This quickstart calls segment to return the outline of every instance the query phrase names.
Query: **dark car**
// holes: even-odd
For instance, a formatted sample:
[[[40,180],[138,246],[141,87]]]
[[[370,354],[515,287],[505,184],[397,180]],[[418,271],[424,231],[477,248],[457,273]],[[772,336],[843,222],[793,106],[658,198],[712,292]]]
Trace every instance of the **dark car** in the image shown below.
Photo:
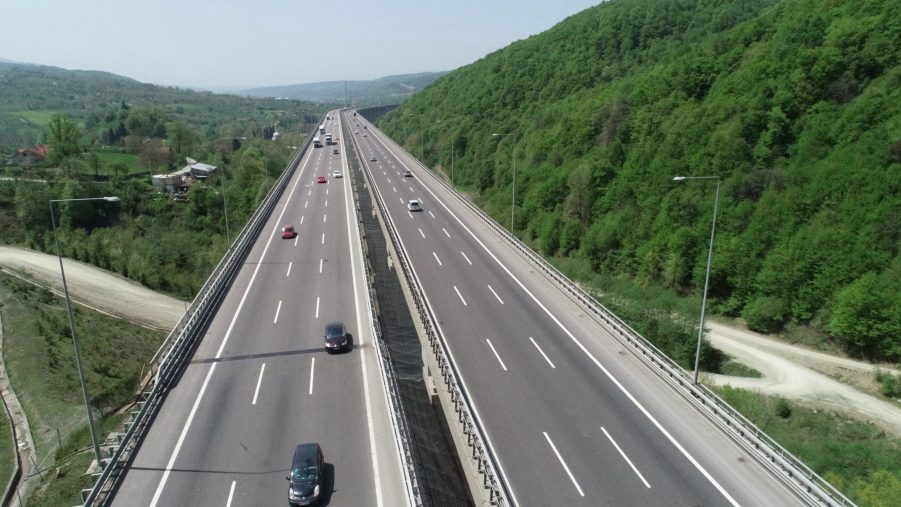
[[[307,443],[296,446],[291,465],[290,473],[286,478],[290,481],[289,490],[289,505],[295,506],[311,505],[320,502],[324,479],[324,462],[322,450],[318,443]]]
[[[345,327],[343,323],[339,321],[335,321],[327,324],[324,331],[324,339],[326,351],[330,353],[333,352],[349,350],[351,343]]]

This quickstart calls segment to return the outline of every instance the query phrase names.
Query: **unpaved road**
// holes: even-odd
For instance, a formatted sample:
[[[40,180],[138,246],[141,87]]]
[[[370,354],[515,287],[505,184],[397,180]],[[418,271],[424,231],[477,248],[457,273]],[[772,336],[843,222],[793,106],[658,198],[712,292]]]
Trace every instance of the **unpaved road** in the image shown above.
[[[876,367],[871,364],[831,355],[796,346],[745,330],[738,329],[713,322],[706,322],[710,331],[708,337],[714,346],[745,364],[761,372],[762,378],[731,377],[709,374],[704,377],[711,383],[744,388],[768,394],[775,394],[809,403],[815,406],[847,413],[864,420],[868,420],[901,437],[901,409],[895,404],[864,393],[845,383],[837,381],[833,377],[861,381],[872,378]],[[883,367],[887,371],[896,371]]]
[[[706,322],[711,331],[708,336],[714,346],[763,374],[762,378],[729,377],[720,375],[705,375],[706,381],[722,385],[726,384],[803,401],[819,407],[840,411],[874,423],[901,437],[901,407],[862,392],[831,377],[847,379],[853,383],[872,382],[873,365],[802,348],[747,331],[713,322]],[[70,294],[74,299],[117,316],[171,330],[185,310],[185,302],[158,293],[118,276],[90,265],[67,259],[65,265]],[[16,247],[0,246],[0,267],[28,272],[43,283],[61,289],[58,259],[54,256]]]
[[[116,316],[168,330],[173,328],[186,309],[185,302],[151,290],[115,274],[72,259],[64,259],[64,266],[69,293],[72,299]],[[29,274],[42,284],[50,286],[57,290],[62,291],[58,257],[18,247],[0,246],[0,267]]]

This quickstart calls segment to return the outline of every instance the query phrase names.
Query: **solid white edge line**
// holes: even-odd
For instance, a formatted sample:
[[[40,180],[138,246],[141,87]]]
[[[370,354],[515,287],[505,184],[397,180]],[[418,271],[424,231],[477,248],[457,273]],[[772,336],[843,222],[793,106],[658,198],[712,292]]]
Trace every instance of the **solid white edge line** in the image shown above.
[[[461,251],[461,254],[467,262],[471,265],[473,265],[473,264],[470,260],[466,255],[465,253]]]
[[[279,300],[275,314],[274,321],[273,319],[273,324],[276,324],[278,320],[278,318],[282,304],[282,300]]]
[[[235,489],[236,485],[236,481],[232,481],[229,493],[226,504],[226,507],[230,507],[232,502]]]
[[[491,349],[500,364],[504,371],[508,371],[507,366],[506,368],[505,364],[501,358],[493,345],[490,341],[490,339],[486,339],[486,341],[488,345]]]
[[[437,263],[441,266],[443,265],[435,252],[433,250],[433,255]]]
[[[603,426],[599,427],[604,433],[613,445],[629,465],[635,473],[649,490],[651,487],[650,485],[632,462]]]
[[[257,263],[250,280],[245,290],[214,358],[219,359],[222,353],[250,291],[268,250],[286,210],[293,194],[310,159],[309,156],[300,169],[300,173],[295,176],[296,180],[285,203],[260,257],[261,261]],[[155,492],[149,507],[155,507],[159,500],[187,434],[217,363],[212,363],[181,432]]]
[[[258,397],[258,395],[265,369],[265,363],[263,363],[260,371],[252,402],[252,406],[256,404]]]
[[[453,287],[458,296],[464,305],[464,306],[468,306],[465,300],[461,294],[456,286],[454,285]]]
[[[286,277],[289,277],[290,275],[293,264],[293,261],[289,261],[288,269],[287,270]]]
[[[554,444],[546,432],[542,432],[547,441],[550,446],[566,472],[580,495],[584,497],[585,495],[579,484],[573,475]]]
[[[361,368],[363,376],[364,395],[368,428],[371,461],[373,466],[373,477],[376,495],[376,503],[378,507],[383,506],[380,476],[372,414],[371,401],[365,355],[366,351],[361,337],[360,348]],[[348,241],[351,252],[351,266],[355,307],[359,299],[356,262],[353,262],[353,246],[351,241]],[[351,200],[347,198],[347,187],[349,183],[343,185],[345,193],[345,205],[348,212],[347,226],[349,240],[352,236],[352,232],[350,216],[356,213],[355,208],[351,206]],[[356,307],[357,326],[358,330],[362,329],[361,310]],[[346,163],[346,157],[344,157],[345,172],[349,174],[349,168]],[[401,464],[401,475],[406,476],[403,465]],[[399,455],[398,443],[395,438],[395,447]],[[370,314],[370,324],[372,319]],[[371,311],[368,307],[367,312]]]
[[[311,395],[313,394],[314,373],[315,367],[315,357],[314,357],[312,358],[311,359],[311,370],[310,375],[309,390],[308,394]]]
[[[422,186],[431,194],[458,223],[483,249],[557,325],[577,346],[624,394],[645,416],[692,464],[728,501],[732,505],[738,507],[738,503],[682,445],[663,426],[626,388],[619,380],[615,378],[585,346],[563,325],[561,321],[548,310],[538,299],[497,257],[449,208],[426,184]]]
[[[488,285],[487,285],[489,289],[499,302],[503,305],[505,304],[504,302],[495,291],[491,286],[489,283]]]
[[[315,318],[317,319],[319,318],[320,298],[318,295],[316,299],[316,303]]]
[[[551,367],[555,369],[555,366],[534,339],[530,336],[529,338],[533,344],[548,363]]]

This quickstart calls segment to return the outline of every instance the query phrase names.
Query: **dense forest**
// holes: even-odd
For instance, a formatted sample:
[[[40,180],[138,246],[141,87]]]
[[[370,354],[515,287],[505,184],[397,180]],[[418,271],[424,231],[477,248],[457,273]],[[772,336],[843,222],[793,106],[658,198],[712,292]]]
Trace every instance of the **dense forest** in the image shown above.
[[[546,32],[518,42],[443,77],[383,118],[381,127],[464,189],[502,225],[509,226],[515,166],[515,234],[574,273],[605,274],[686,295],[699,293],[703,287],[716,181],[673,181],[674,176],[716,176],[721,180],[708,305],[715,314],[743,318],[752,329],[774,333],[793,323],[812,326],[858,357],[895,361],[901,359],[901,127],[901,3],[897,0],[718,0],[612,0],[571,17]]]

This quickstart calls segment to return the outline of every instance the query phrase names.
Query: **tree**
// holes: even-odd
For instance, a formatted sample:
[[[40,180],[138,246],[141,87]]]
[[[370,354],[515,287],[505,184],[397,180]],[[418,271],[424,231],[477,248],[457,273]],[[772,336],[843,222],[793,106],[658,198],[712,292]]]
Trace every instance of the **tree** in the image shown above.
[[[568,181],[570,191],[566,199],[566,203],[567,211],[581,222],[584,227],[590,225],[592,209],[595,195],[591,168],[586,164],[582,164],[572,171],[569,176]]]
[[[49,141],[50,145],[49,156],[54,162],[58,163],[67,158],[77,155],[79,152],[78,141],[81,135],[80,129],[78,125],[68,114],[60,113],[56,113],[51,118],[49,125]]]
[[[848,348],[857,353],[876,358],[894,360],[901,358],[901,343],[897,340],[901,333],[901,281],[901,277],[888,275],[879,276],[875,273],[869,271],[837,294],[835,307],[828,325],[829,331],[838,337]]]

